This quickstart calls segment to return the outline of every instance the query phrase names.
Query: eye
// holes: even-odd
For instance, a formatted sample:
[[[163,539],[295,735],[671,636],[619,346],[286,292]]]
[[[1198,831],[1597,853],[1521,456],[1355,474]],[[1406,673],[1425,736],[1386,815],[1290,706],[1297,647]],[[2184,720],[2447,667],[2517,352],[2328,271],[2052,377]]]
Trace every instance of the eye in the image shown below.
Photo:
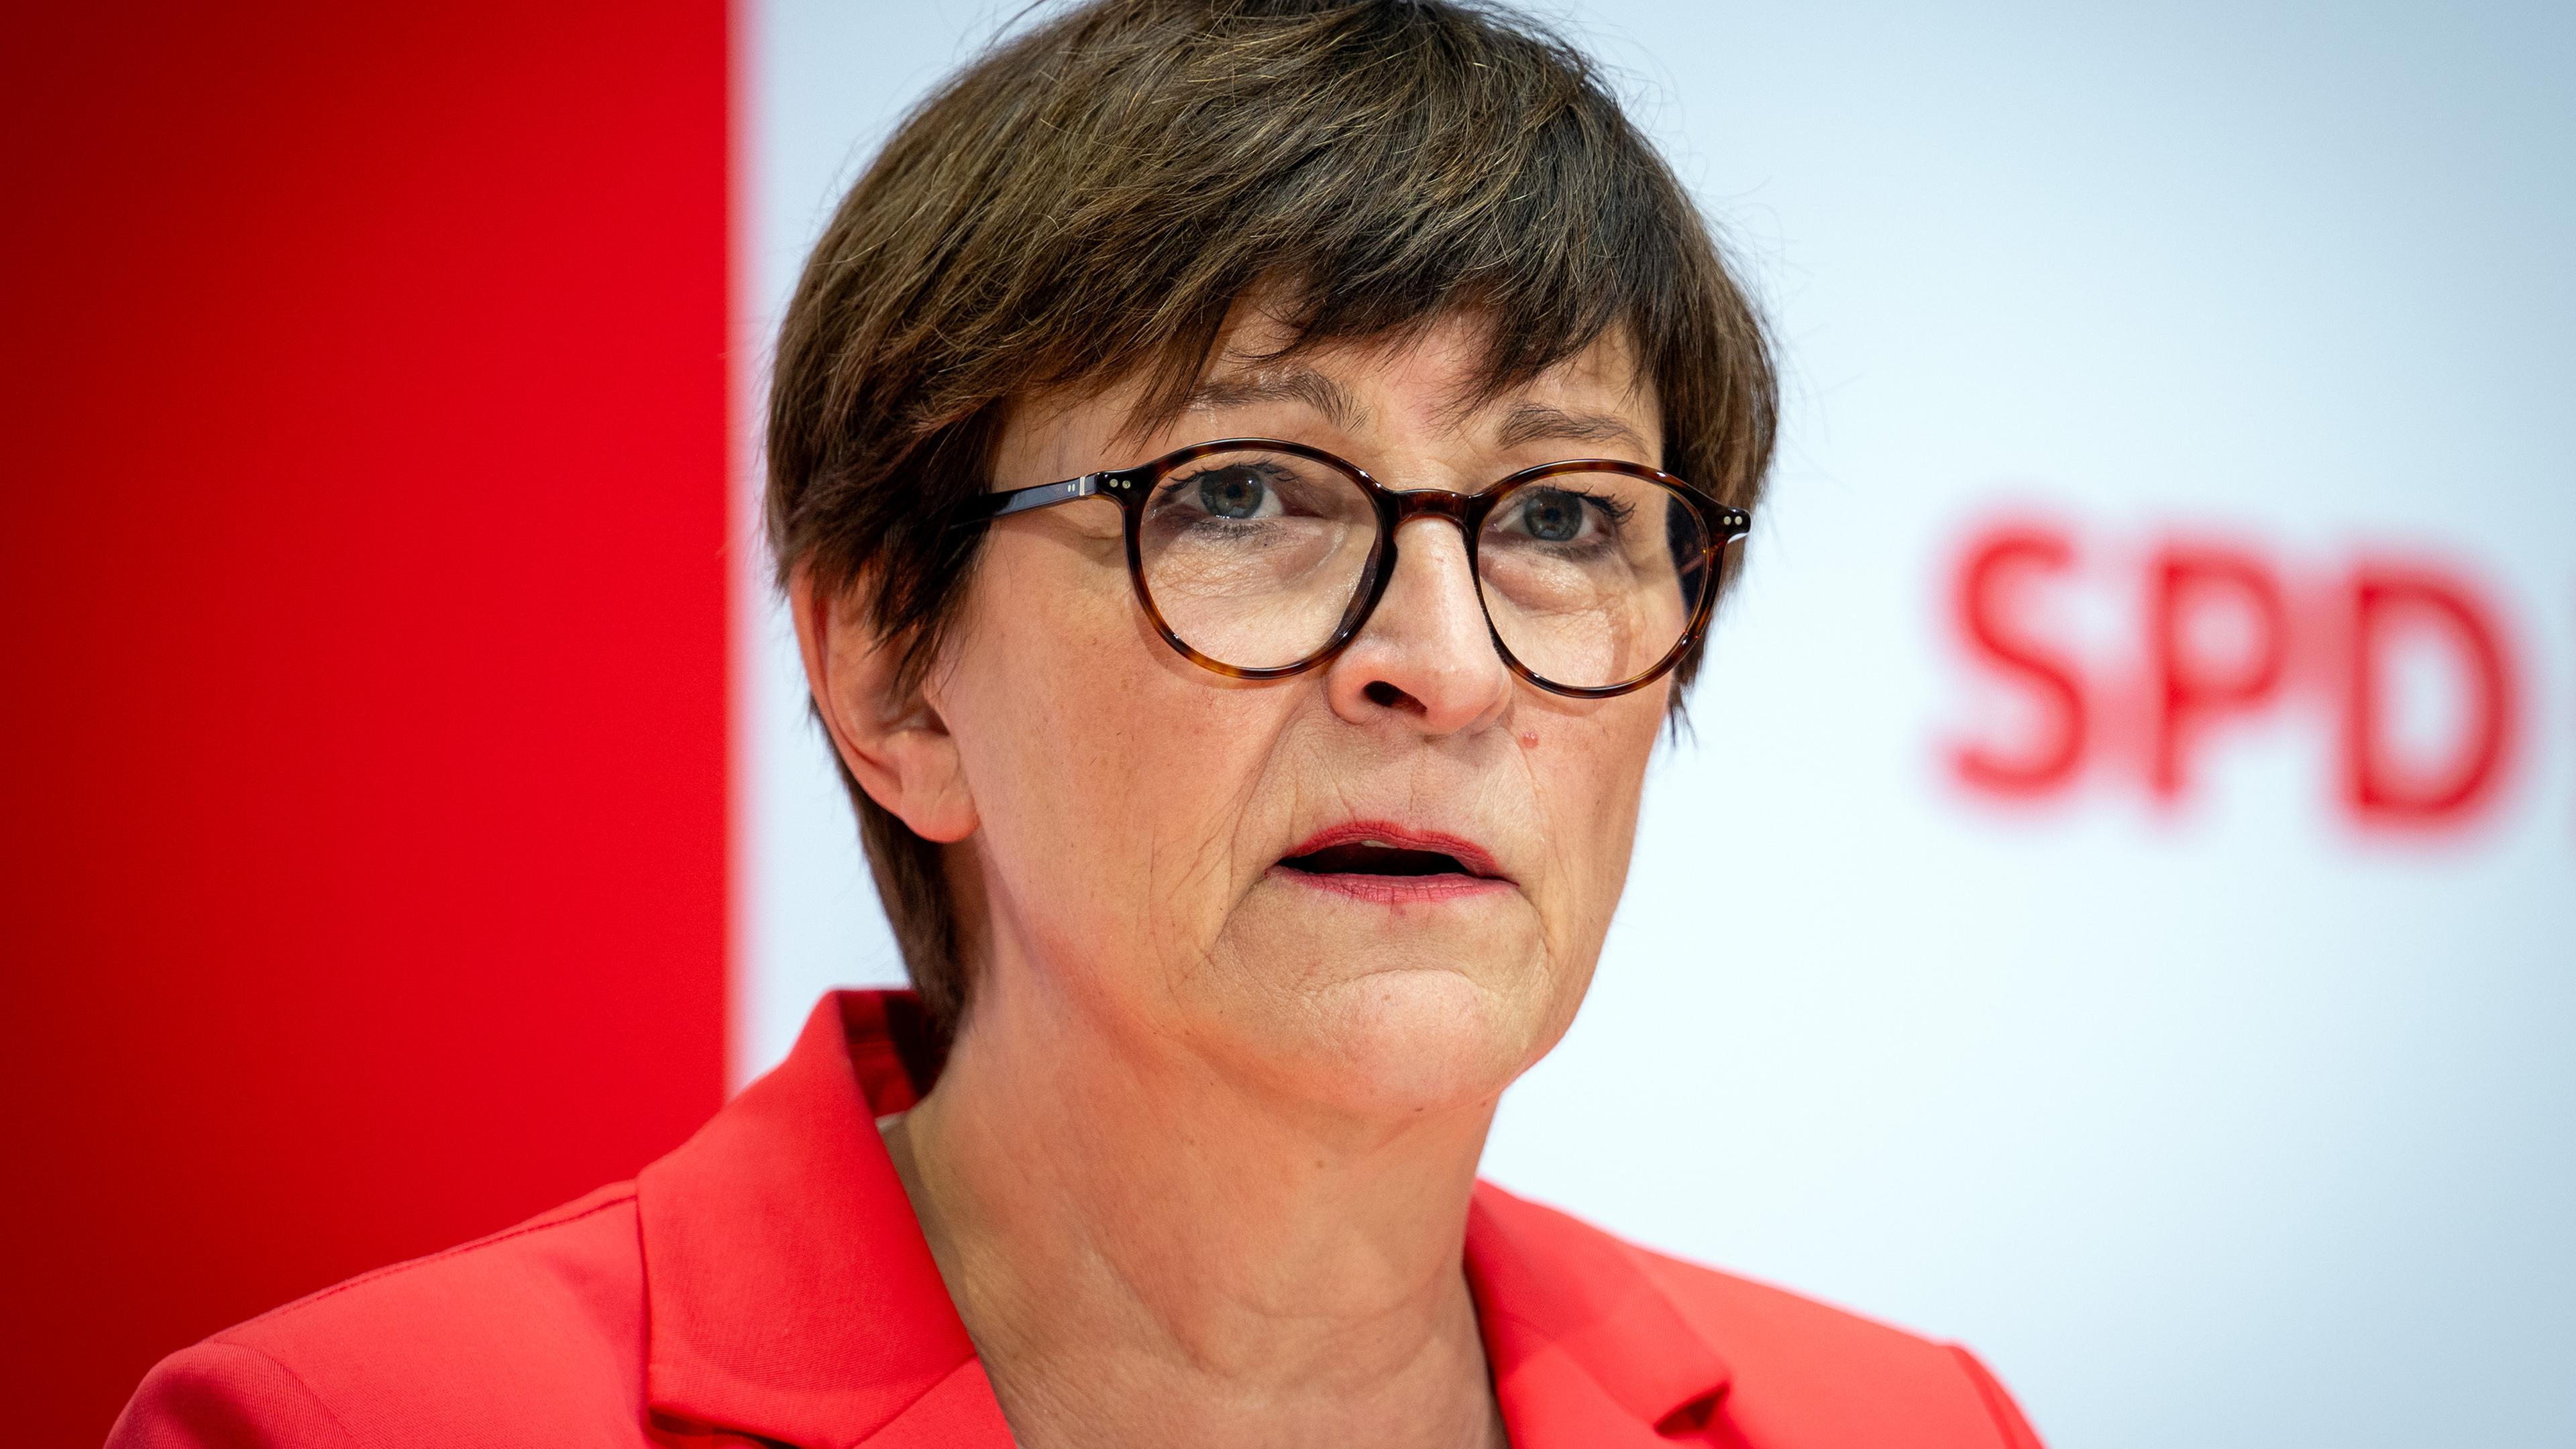
[[[1259,516],[1270,499],[1270,490],[1267,483],[1255,469],[1241,466],[1211,468],[1196,477],[1196,494],[1201,507],[1211,516],[1244,521]]]
[[[1566,490],[1542,487],[1530,489],[1523,497],[1517,521],[1524,532],[1541,541],[1555,543],[1572,542],[1582,534],[1586,518],[1585,502],[1581,496]]]

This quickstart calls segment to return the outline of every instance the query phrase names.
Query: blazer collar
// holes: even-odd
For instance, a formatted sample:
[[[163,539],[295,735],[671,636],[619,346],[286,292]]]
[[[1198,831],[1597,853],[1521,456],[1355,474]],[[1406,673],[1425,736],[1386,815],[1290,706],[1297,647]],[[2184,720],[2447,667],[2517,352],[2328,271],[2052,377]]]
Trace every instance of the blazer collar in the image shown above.
[[[840,991],[820,1001],[785,1063],[743,1091],[685,1145],[638,1174],[638,1198],[648,1311],[647,1399],[657,1420],[672,1431],[725,1430],[817,1449],[922,1443],[1009,1445],[1008,1433],[873,1120],[912,1105],[939,1069],[918,1001],[905,991]],[[1466,1265],[1505,1422],[1520,1448],[1667,1442],[1660,1434],[1701,1428],[1727,1383],[1727,1368],[1647,1275],[1634,1248],[1480,1182],[1466,1229]]]
[[[1695,1434],[1709,1426],[1732,1379],[1728,1365],[1649,1276],[1639,1250],[1599,1230],[1480,1181],[1471,1200],[1465,1243],[1466,1267],[1498,1399],[1514,1446],[1669,1444],[1669,1436]]]
[[[950,1300],[873,1118],[908,1107],[937,1065],[917,1048],[928,1036],[917,1002],[906,993],[838,992],[820,1002],[785,1062],[742,1092],[683,1146],[638,1174],[638,1198],[648,1311],[647,1399],[658,1418],[823,1449],[848,1449],[873,1437],[934,1391],[975,1362],[975,1350]]]

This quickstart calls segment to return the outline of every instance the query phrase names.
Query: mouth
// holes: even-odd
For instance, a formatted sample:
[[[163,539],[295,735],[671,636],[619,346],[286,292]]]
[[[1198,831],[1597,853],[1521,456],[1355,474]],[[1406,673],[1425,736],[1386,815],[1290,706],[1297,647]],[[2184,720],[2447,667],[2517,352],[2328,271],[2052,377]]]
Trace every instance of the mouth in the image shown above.
[[[1490,854],[1472,842],[1444,834],[1410,829],[1385,822],[1363,821],[1336,826],[1309,838],[1276,864],[1274,871],[1297,881],[1348,896],[1391,903],[1439,900],[1508,887],[1512,883],[1501,873]]]

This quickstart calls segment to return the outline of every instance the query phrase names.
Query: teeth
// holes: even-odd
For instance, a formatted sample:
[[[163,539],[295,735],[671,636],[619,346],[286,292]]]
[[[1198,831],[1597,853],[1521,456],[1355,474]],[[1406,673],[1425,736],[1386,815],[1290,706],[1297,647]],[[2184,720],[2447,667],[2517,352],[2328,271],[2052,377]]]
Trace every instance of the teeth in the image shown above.
[[[1361,846],[1380,848],[1394,848],[1385,841],[1372,838],[1358,842]]]

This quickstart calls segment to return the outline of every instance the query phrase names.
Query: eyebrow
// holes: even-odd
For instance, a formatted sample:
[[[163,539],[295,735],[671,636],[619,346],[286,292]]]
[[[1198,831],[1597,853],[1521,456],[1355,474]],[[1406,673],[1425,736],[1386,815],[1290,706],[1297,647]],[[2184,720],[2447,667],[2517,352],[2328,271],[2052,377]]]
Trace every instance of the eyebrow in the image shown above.
[[[1573,412],[1543,404],[1524,402],[1513,407],[1505,418],[1499,433],[1499,445],[1507,448],[1542,439],[1625,443],[1643,453],[1648,445],[1631,422],[1612,414]]]
[[[1284,401],[1304,402],[1338,427],[1353,431],[1366,421],[1367,411],[1347,389],[1327,375],[1301,366],[1206,379],[1190,392],[1184,410],[1215,410]],[[1539,440],[1623,443],[1643,453],[1648,443],[1631,422],[1614,414],[1577,412],[1535,402],[1521,402],[1507,411],[1498,433],[1498,446],[1508,448]]]
[[[1366,411],[1349,391],[1332,379],[1311,369],[1293,367],[1205,380],[1192,390],[1184,404],[1185,410],[1213,410],[1283,401],[1304,402],[1340,429],[1354,430],[1365,420]]]

